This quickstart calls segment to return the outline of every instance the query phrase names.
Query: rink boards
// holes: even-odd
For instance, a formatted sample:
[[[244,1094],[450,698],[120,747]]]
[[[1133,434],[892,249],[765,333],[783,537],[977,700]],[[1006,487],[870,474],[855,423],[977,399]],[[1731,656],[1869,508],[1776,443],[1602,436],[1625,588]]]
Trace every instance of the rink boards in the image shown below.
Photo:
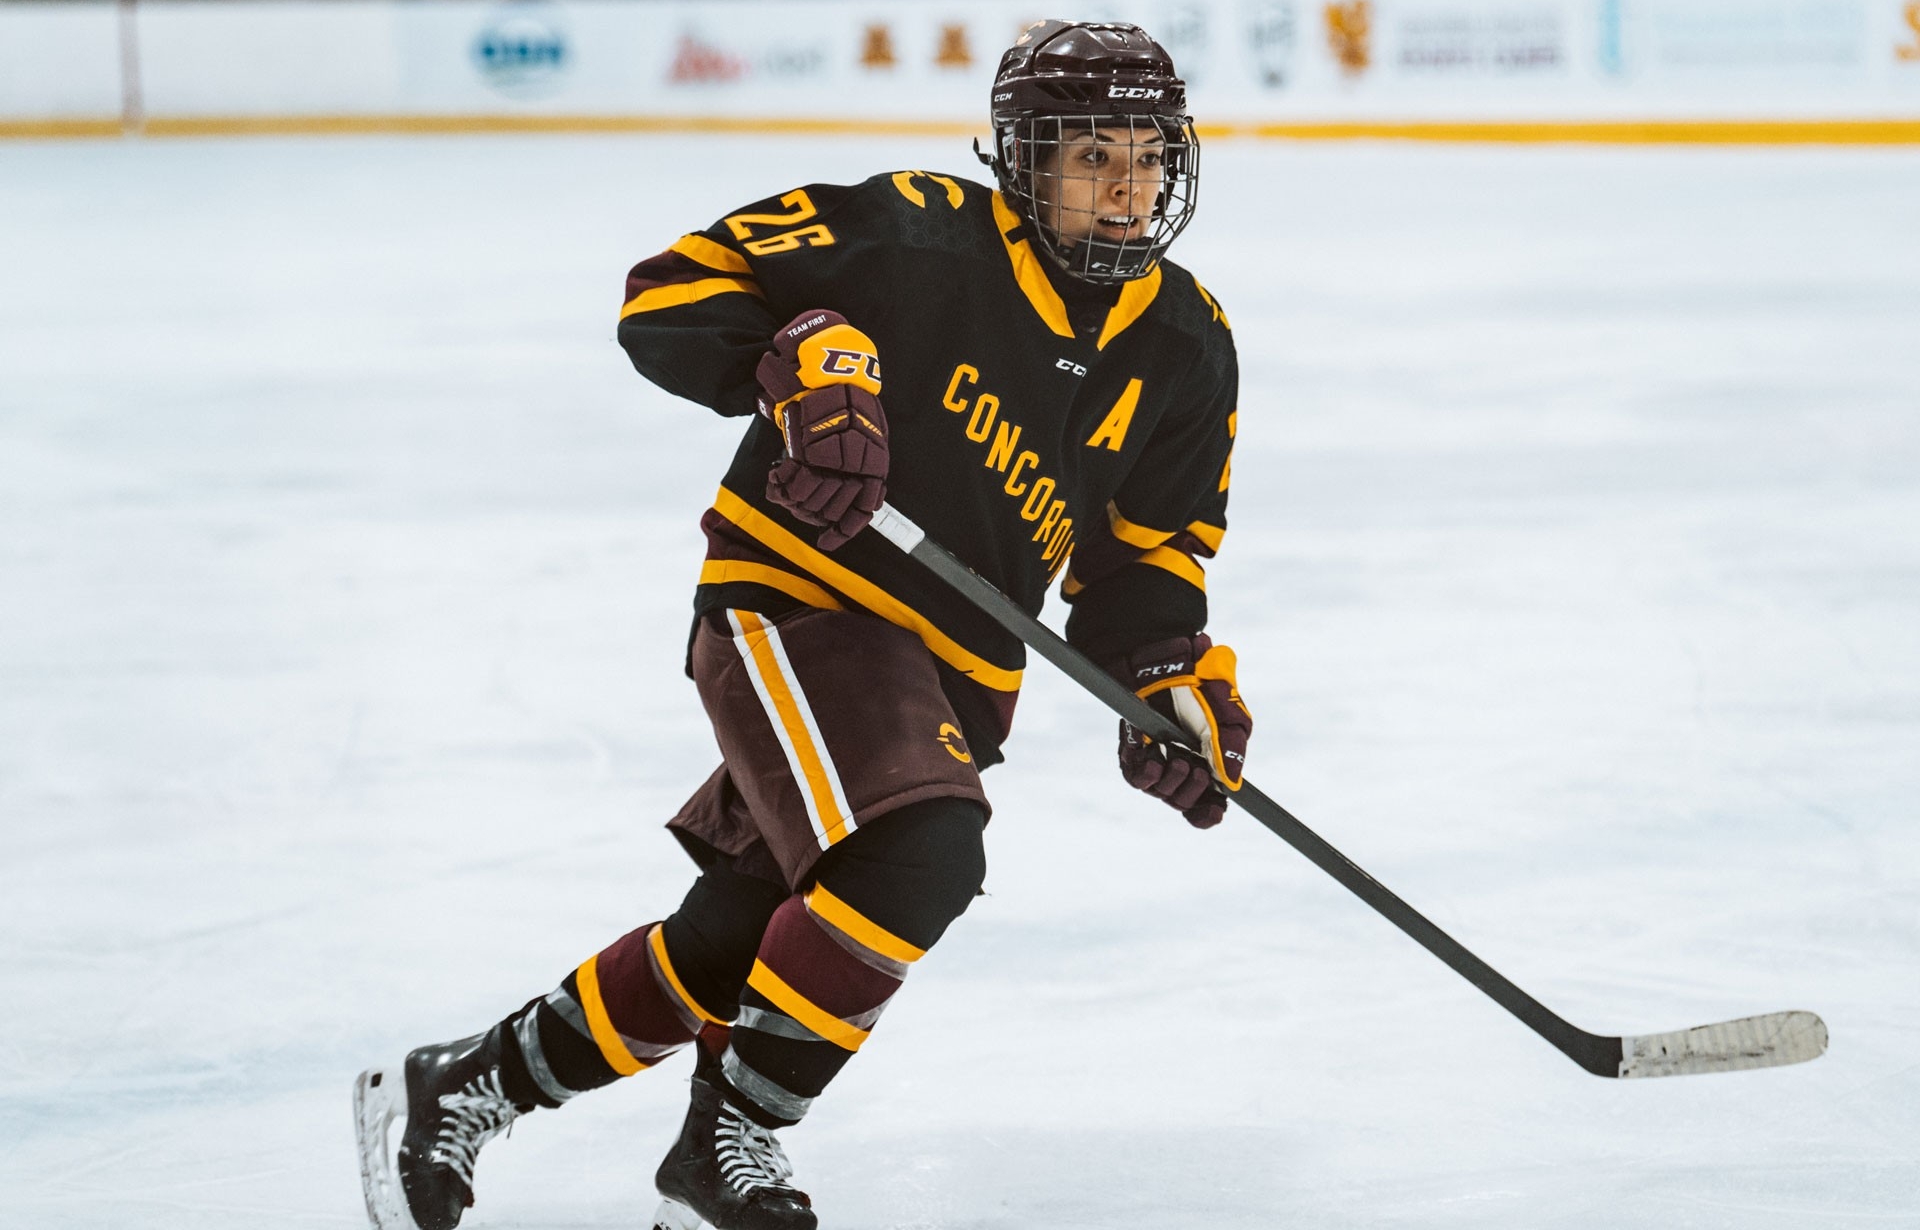
[[[1028,0],[930,3],[925,0],[575,0],[569,3],[375,0],[77,0],[0,5],[0,135],[33,136],[263,132],[685,130],[975,132],[997,54],[1037,10]],[[1117,0],[1088,14],[1141,22],[1166,43],[1191,85],[1194,110],[1219,135],[1527,140],[1920,142],[1920,0]]]

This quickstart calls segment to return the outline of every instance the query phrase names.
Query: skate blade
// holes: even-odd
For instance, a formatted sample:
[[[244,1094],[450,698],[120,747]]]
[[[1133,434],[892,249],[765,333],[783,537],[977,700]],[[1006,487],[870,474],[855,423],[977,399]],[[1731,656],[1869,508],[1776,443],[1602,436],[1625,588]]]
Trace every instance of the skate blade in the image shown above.
[[[707,1223],[689,1207],[671,1198],[664,1198],[653,1218],[651,1230],[707,1230]]]
[[[389,1068],[373,1068],[361,1073],[354,1083],[353,1104],[362,1185],[369,1221],[374,1230],[419,1230],[410,1213],[394,1167],[394,1150],[389,1147],[391,1124],[405,1114],[405,1082],[403,1065]]]

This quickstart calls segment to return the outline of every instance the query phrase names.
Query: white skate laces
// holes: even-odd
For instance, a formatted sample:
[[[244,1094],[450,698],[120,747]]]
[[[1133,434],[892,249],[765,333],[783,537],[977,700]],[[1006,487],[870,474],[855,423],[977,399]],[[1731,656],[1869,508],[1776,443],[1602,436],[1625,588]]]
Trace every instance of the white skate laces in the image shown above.
[[[427,1161],[449,1167],[471,1188],[477,1154],[485,1144],[509,1126],[520,1113],[505,1095],[497,1068],[481,1074],[456,1092],[443,1095],[438,1099],[439,1105],[449,1114],[438,1130],[436,1141]]]
[[[723,1178],[736,1193],[745,1196],[757,1189],[794,1191],[786,1181],[793,1175],[793,1169],[773,1132],[747,1118],[729,1105],[722,1104],[716,1126],[716,1155]]]

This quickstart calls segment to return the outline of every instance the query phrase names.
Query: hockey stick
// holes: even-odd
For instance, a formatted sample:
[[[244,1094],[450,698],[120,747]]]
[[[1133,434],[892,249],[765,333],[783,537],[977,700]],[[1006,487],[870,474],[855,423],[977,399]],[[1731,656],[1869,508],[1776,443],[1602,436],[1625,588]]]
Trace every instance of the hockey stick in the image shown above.
[[[1827,1048],[1827,1027],[1818,1015],[1804,1011],[1777,1012],[1665,1033],[1631,1036],[1602,1036],[1582,1030],[1545,1007],[1369,875],[1250,783],[1227,797],[1587,1071],[1603,1077],[1644,1077],[1729,1071],[1785,1065],[1817,1058]],[[1190,737],[1072,647],[894,509],[884,504],[871,526],[934,573],[1148,737],[1184,747]]]

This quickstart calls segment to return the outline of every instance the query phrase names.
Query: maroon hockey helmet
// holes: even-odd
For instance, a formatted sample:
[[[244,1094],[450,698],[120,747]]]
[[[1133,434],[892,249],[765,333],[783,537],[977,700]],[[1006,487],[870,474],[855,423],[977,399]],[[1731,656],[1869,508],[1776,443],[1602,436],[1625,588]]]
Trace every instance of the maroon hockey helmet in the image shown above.
[[[1193,216],[1197,192],[1199,146],[1186,105],[1186,89],[1164,47],[1132,24],[1074,22],[1055,19],[1032,23],[1002,57],[991,92],[991,118],[995,133],[995,155],[982,159],[994,168],[1001,192],[1032,228],[1034,243],[1070,275],[1093,284],[1115,284],[1149,274]],[[1140,236],[1068,238],[1060,234],[1058,206],[1065,153],[1097,131],[1102,141],[1160,145],[1158,193]],[[1046,224],[1050,210],[1057,225]]]

